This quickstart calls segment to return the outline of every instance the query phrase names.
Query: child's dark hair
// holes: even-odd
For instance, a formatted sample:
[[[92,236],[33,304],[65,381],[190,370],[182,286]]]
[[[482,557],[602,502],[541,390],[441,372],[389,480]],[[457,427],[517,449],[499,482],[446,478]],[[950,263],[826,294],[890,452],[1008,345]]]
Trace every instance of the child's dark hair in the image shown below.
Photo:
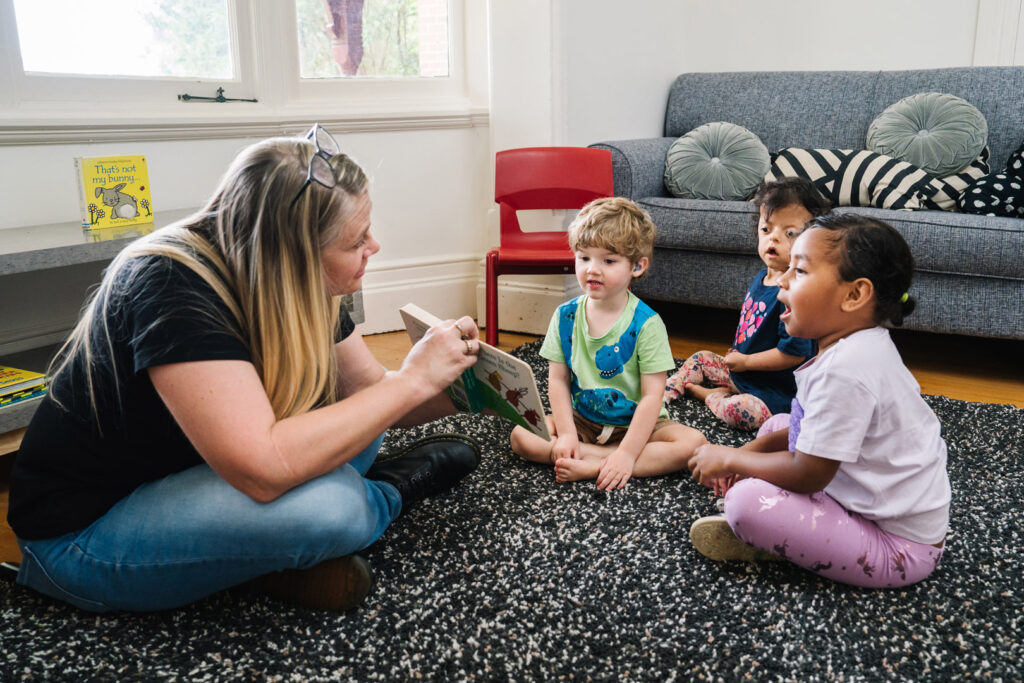
[[[876,301],[875,324],[888,323],[895,327],[902,325],[904,318],[914,311],[917,301],[908,293],[914,270],[914,260],[907,242],[897,230],[885,222],[854,214],[838,213],[818,217],[808,223],[808,229],[821,228],[829,232],[828,238],[838,256],[838,271],[844,281],[851,282],[859,278],[866,278],[873,283]]]
[[[801,205],[814,217],[826,214],[831,210],[831,204],[815,187],[809,180],[799,177],[785,177],[775,181],[763,183],[756,191],[751,201],[759,210],[763,209],[766,217],[771,216],[776,210],[793,205]],[[760,218],[756,216],[755,223]]]

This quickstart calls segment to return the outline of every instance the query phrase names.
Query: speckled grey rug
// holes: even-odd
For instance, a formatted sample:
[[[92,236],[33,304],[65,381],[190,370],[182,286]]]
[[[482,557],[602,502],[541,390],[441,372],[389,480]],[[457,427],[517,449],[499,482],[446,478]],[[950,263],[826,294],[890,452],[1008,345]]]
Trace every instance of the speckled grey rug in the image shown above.
[[[0,679],[373,681],[426,680],[741,680],[944,681],[974,679],[1015,681],[1024,678],[1024,569],[1024,504],[1024,410],[927,397],[944,424],[954,491],[952,530],[941,568],[925,583],[902,590],[865,590],[836,585],[784,563],[755,565],[711,563],[690,548],[687,532],[693,518],[714,512],[712,494],[684,475],[632,481],[625,490],[607,495],[588,483],[557,485],[550,469],[520,462],[507,447],[508,425],[497,418],[458,415],[430,428],[470,432],[486,444],[483,464],[453,492],[425,502],[395,523],[380,542],[366,551],[378,583],[362,608],[343,615],[292,608],[263,598],[221,594],[184,609],[159,614],[98,616],[86,614],[7,583],[0,583]],[[673,407],[676,417],[705,431],[713,442],[739,445],[748,437],[720,426],[700,404],[687,400]],[[428,432],[423,428],[389,435],[386,448]],[[541,367],[534,344],[516,351]]]

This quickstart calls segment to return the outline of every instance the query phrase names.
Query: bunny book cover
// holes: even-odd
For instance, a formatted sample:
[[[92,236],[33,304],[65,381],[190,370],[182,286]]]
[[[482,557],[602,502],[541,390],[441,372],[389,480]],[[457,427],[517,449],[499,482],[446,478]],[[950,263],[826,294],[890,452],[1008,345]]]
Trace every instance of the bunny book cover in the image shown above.
[[[124,156],[82,157],[75,158],[76,175],[83,226],[88,229],[112,228],[154,222],[145,155],[129,155]]]

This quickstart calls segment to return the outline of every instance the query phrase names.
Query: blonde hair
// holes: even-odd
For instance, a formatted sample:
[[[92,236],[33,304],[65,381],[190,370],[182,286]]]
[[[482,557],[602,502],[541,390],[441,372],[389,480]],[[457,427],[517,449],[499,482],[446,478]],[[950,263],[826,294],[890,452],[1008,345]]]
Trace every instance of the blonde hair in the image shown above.
[[[568,235],[570,248],[574,251],[589,247],[605,249],[628,259],[632,265],[647,257],[649,265],[653,257],[653,245],[657,230],[649,214],[633,201],[622,197],[597,198],[585,205],[569,226]],[[650,270],[649,266],[640,277],[645,277]]]
[[[327,297],[320,250],[340,235],[356,198],[367,190],[368,177],[355,161],[341,153],[330,158],[338,185],[329,189],[313,181],[302,192],[314,147],[309,141],[278,137],[255,144],[240,153],[226,172],[213,196],[200,211],[173,225],[161,229],[130,244],[113,260],[73,331],[48,371],[53,378],[78,356],[82,358],[95,417],[96,391],[93,360],[102,345],[111,362],[116,362],[108,321],[124,288],[158,256],[175,260],[195,272],[211,287],[230,314],[230,320],[213,303],[183,302],[195,315],[214,320],[245,342],[278,420],[337,400],[337,363],[332,349],[339,319],[339,297]]]

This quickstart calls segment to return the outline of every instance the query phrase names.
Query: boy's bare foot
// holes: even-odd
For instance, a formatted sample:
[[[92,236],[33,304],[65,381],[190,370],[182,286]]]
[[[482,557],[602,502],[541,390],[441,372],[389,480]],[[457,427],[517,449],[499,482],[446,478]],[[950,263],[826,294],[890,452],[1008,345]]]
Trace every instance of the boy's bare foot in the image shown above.
[[[565,458],[559,458],[554,465],[554,469],[557,482],[562,483],[591,479],[595,479],[600,470],[601,462],[598,460]]]

